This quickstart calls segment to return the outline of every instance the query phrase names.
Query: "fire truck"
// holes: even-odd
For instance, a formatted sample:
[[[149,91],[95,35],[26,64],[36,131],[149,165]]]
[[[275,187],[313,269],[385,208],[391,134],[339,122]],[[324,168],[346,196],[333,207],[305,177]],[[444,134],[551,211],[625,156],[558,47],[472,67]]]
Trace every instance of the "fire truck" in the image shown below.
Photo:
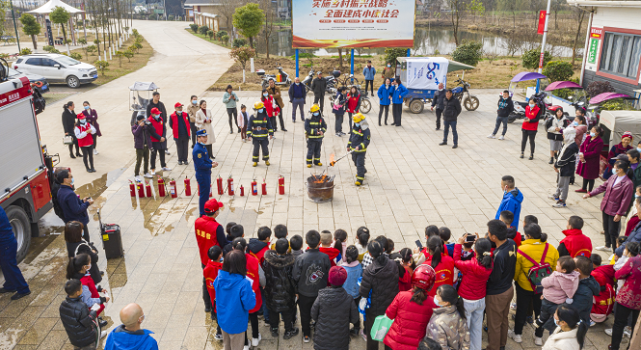
[[[53,157],[47,154],[45,146],[40,143],[40,136],[36,115],[44,110],[44,101],[39,93],[32,88],[26,76],[6,79],[6,67],[0,63],[0,204],[8,216],[17,240],[17,258],[20,262],[27,253],[32,236],[38,236],[38,221],[53,207],[51,189],[53,178]]]

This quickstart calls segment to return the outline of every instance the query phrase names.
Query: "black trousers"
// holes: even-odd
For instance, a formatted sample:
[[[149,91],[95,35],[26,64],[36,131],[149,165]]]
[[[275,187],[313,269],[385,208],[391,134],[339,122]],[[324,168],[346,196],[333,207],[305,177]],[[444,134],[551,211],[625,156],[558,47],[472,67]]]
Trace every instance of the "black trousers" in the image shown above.
[[[192,145],[191,147],[193,148],[197,142],[196,138],[196,134],[198,130],[198,129],[194,123],[190,121],[191,137],[192,141]]]
[[[298,304],[299,306],[301,318],[301,325],[304,336],[310,336],[311,334],[310,319],[311,321],[311,309],[313,304],[317,297],[316,296],[312,297],[304,296],[299,294]]]
[[[401,126],[402,110],[402,104],[392,104],[392,108],[394,120],[394,124],[397,126]]]
[[[611,350],[619,350],[621,341],[624,329],[628,324],[628,319],[632,314],[632,320],[631,329],[634,331],[638,317],[639,319],[640,310],[634,310],[626,307],[616,302],[615,307],[615,315],[614,322],[612,330]],[[629,344],[628,347],[629,350]]]
[[[254,148],[253,152],[253,156],[252,158],[253,162],[258,162],[259,157],[260,149],[262,149],[263,158],[264,162],[269,160],[269,151],[268,147],[269,143],[269,140],[265,137],[258,138],[254,137],[252,140]]]
[[[202,288],[204,305],[206,309],[208,308],[212,308],[212,304],[213,305],[209,294],[207,289],[205,276],[204,278],[203,276],[203,283]],[[207,266],[200,263],[204,271],[204,268]],[[213,309],[212,312],[214,312]]]
[[[595,179],[583,179],[582,189],[586,190],[590,192],[592,191],[595,183]]]
[[[357,113],[358,112],[352,113],[348,112],[348,116],[349,116],[348,120],[349,124],[349,130],[350,130],[349,132],[351,133],[353,121],[353,114]]]
[[[88,225],[83,225],[83,237],[87,242],[91,242],[88,227]]]
[[[256,312],[254,313],[249,313],[249,318],[252,330],[252,337],[254,338],[258,338],[259,334],[258,325],[258,313]],[[245,332],[245,345],[250,345],[247,338],[247,332]]]
[[[322,115],[324,108],[324,99],[325,95],[324,94],[316,95],[315,93],[314,98],[314,104],[319,104],[320,110]]]
[[[135,176],[141,175],[140,174],[140,169],[141,165],[142,164],[144,159],[144,174],[147,174],[149,171],[149,150],[147,146],[143,146],[145,147],[142,149],[136,149],[136,155]]]
[[[318,139],[314,140],[310,139],[307,142],[307,151],[306,164],[316,164],[316,165],[320,163],[320,155],[321,151],[322,139]]]
[[[357,180],[362,182],[364,178],[366,171],[367,171],[364,164],[365,164],[365,160],[366,152],[356,152],[356,151],[352,153],[352,159],[357,169],[357,174],[356,178]]]
[[[281,111],[278,115],[278,117],[280,122],[281,130],[286,130],[284,125],[283,114],[283,107],[280,107]],[[275,120],[272,122],[272,126],[276,132],[277,129],[278,130]]]
[[[94,134],[92,134],[93,140],[93,148],[96,149],[97,147],[98,134],[97,136],[94,132]]]
[[[280,312],[273,311],[268,308],[269,316],[269,321],[271,329],[278,330],[280,321],[280,315],[282,314],[283,323],[284,323],[285,332],[290,332],[293,328],[293,319],[295,310],[293,305],[293,307],[291,310]]]
[[[69,149],[71,155],[73,155],[73,148],[75,145],[76,155],[78,155],[79,157],[80,153],[79,148],[78,141],[76,137],[72,135],[73,141],[73,143],[68,145]]]
[[[621,221],[617,222],[613,221],[615,217],[607,214],[603,211],[602,216],[603,227],[605,238],[605,243],[606,247],[611,248],[613,252],[613,254],[616,249],[616,240],[620,233],[621,225]]]
[[[373,90],[373,80],[365,80],[365,92],[367,95],[368,86],[369,86],[372,96],[374,95]]]
[[[335,114],[335,132],[338,133],[342,132],[342,123],[344,118],[344,114]]]
[[[156,157],[158,153],[158,155],[160,160],[160,164],[162,168],[166,167],[165,156],[165,149],[162,142],[152,142],[151,157],[151,169],[154,170],[157,168],[155,167],[156,161]]]
[[[230,132],[233,132],[233,125],[235,124],[238,129],[237,118],[237,109],[235,108],[227,108],[227,113],[229,118],[229,122]],[[232,121],[233,119],[233,123]]]
[[[545,299],[541,300],[541,310],[540,315],[535,322],[536,327],[535,332],[535,337],[542,337],[546,328],[551,334],[556,327],[554,323],[553,318],[554,314],[559,306],[558,304],[555,304]]]
[[[436,120],[436,128],[439,129],[440,129],[441,125],[441,118],[443,110],[437,108],[436,110],[435,108]]]
[[[85,147],[81,147],[83,159],[84,164],[87,169],[92,169],[94,168],[93,155],[93,146],[89,146]]]
[[[177,150],[178,161],[180,161],[187,162],[188,160],[189,138],[189,137],[185,135],[186,136],[180,136],[178,139],[174,139],[176,144]]]
[[[385,118],[384,121],[386,126],[387,124],[387,122],[389,110],[389,105],[380,105],[378,120],[379,125],[381,125],[381,118],[384,110],[385,114]]]
[[[528,291],[522,288],[515,282],[516,302],[517,306],[515,318],[514,333],[519,335],[522,334],[524,325],[530,309],[530,303],[532,304],[533,310],[536,318],[538,319],[540,315],[541,309],[541,303],[540,294],[536,294],[532,291]]]
[[[211,144],[207,145],[205,145],[206,150],[207,149],[209,157],[212,159],[215,159],[215,156],[213,154],[213,148]]]
[[[535,130],[522,130],[522,132],[521,153],[525,153],[524,152],[528,138],[529,138],[530,145],[531,155],[533,155],[535,150],[535,138],[537,131]]]

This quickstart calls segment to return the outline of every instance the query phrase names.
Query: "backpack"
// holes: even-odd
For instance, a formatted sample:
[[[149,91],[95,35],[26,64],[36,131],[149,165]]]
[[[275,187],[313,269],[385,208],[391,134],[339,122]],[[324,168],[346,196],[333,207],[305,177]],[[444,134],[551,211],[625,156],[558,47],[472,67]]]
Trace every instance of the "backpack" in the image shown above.
[[[520,254],[533,264],[528,271],[527,277],[535,294],[541,294],[543,290],[541,283],[542,279],[551,275],[552,271],[550,264],[545,262],[545,258],[550,244],[546,243],[540,263],[537,263],[536,261],[519,249],[517,252]]]

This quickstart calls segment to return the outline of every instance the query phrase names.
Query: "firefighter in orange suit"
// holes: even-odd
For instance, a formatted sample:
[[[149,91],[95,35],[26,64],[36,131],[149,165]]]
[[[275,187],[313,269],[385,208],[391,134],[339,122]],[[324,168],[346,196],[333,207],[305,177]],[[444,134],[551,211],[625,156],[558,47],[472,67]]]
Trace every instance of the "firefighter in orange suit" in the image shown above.
[[[195,225],[195,232],[202,266],[203,270],[209,262],[208,251],[212,246],[217,245],[222,248],[229,243],[226,239],[224,229],[224,227],[215,220],[219,214],[223,204],[215,199],[210,199],[205,204],[205,214],[196,220]],[[203,300],[205,304],[205,312],[211,312],[212,307],[210,297],[207,288],[205,279],[203,277]]]

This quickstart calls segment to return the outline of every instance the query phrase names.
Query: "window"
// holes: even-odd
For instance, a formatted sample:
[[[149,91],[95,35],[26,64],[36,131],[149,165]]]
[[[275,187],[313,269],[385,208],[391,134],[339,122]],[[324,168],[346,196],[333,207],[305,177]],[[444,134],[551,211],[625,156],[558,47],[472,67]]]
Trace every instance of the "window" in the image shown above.
[[[600,71],[601,71],[629,78],[636,79],[641,55],[641,36],[632,35],[630,34],[612,33],[606,32],[601,54]]]
[[[19,64],[23,62],[23,59],[21,58],[17,60],[16,64]]]
[[[55,63],[56,64],[58,63],[52,60],[53,59],[46,58],[42,58],[42,66],[50,67],[54,67]]]
[[[24,63],[27,64],[37,66],[43,65],[42,64],[42,59],[40,58],[30,58]]]

